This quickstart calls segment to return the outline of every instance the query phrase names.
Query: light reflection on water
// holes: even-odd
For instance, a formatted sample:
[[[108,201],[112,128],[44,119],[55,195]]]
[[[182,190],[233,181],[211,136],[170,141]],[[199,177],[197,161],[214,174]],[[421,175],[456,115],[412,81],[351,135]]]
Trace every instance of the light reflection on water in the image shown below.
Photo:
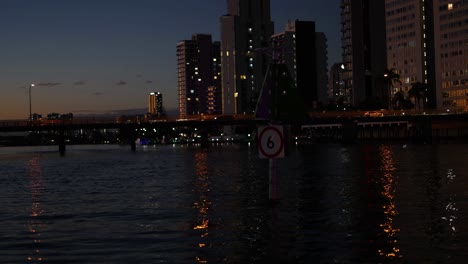
[[[451,232],[451,236],[455,236],[457,230],[456,226],[457,214],[458,208],[455,200],[455,196],[452,192],[449,196],[449,201],[447,205],[445,207],[446,211],[446,215],[441,218],[448,223],[449,229]],[[451,168],[447,170],[447,184],[449,188],[450,186],[456,184],[456,175],[454,173],[452,168]]]
[[[394,154],[391,146],[382,145],[379,149],[380,153],[381,167],[381,172],[382,176],[381,180],[381,184],[383,188],[381,194],[384,199],[382,201],[382,208],[385,216],[384,221],[380,226],[387,237],[386,240],[386,244],[383,248],[378,250],[379,255],[387,258],[391,260],[397,259],[401,259],[402,257],[398,243],[398,234],[401,230],[395,226],[394,220],[398,213],[398,209],[396,206],[396,189],[398,185],[398,179],[395,173],[396,169],[395,165]]]
[[[194,204],[194,208],[197,208],[199,213],[198,217],[198,221],[197,225],[193,227],[194,230],[198,230],[200,233],[200,240],[197,245],[200,249],[211,245],[207,242],[207,238],[209,234],[209,218],[208,214],[211,203],[207,194],[210,192],[210,187],[208,170],[207,157],[207,150],[202,150],[195,153],[195,160],[194,158],[196,174],[195,188],[194,191],[198,197],[198,200]],[[206,263],[208,262],[205,256],[201,255],[197,255],[195,258],[198,263]]]
[[[280,205],[272,209],[267,202],[268,192],[268,161],[259,159],[255,146],[219,145],[207,149],[185,146],[146,146],[133,153],[127,147],[111,146],[69,146],[64,158],[55,151],[42,148],[0,148],[0,197],[5,213],[0,215],[0,255],[5,263],[154,263],[464,263],[468,253],[468,192],[467,147],[462,145],[395,145],[381,144],[353,145],[317,144],[293,150],[287,158],[278,161]]]
[[[42,171],[40,163],[40,159],[37,157],[32,157],[28,162],[28,169],[29,183],[27,187],[30,191],[31,195],[31,201],[32,203],[30,211],[30,217],[28,221],[28,230],[30,233],[30,239],[32,240],[33,248],[32,246],[33,252],[28,255],[26,259],[31,262],[35,263],[42,262],[43,260],[41,249],[42,230],[45,228],[44,224],[40,217],[45,211],[41,208],[41,198],[43,194],[44,190],[44,186],[42,176]]]

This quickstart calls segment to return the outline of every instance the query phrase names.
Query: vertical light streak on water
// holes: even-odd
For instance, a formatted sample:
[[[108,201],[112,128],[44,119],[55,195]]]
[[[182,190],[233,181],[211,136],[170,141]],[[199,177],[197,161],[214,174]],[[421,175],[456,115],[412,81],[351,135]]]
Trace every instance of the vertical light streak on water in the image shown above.
[[[43,194],[44,189],[44,185],[42,175],[42,171],[39,157],[32,157],[28,162],[28,168],[29,184],[27,187],[31,194],[31,206],[28,223],[28,229],[33,246],[33,252],[25,258],[30,262],[35,263],[43,261],[41,250],[41,246],[42,232],[44,225],[40,218],[44,211],[41,207],[41,198]]]
[[[400,229],[395,226],[394,220],[398,213],[395,202],[396,198],[395,195],[398,184],[398,176],[395,174],[396,168],[394,153],[391,146],[383,145],[379,147],[379,152],[381,164],[380,170],[382,175],[381,182],[382,188],[381,195],[383,199],[382,209],[384,214],[384,222],[380,224],[381,229],[386,237],[382,248],[378,248],[378,255],[385,257],[389,261],[393,261],[397,259],[401,259],[402,257],[398,244],[398,240],[397,236],[400,231]]]
[[[442,217],[442,220],[446,221],[449,228],[449,233],[453,238],[456,234],[457,229],[456,227],[457,213],[458,209],[457,207],[455,194],[454,194],[449,191],[448,199],[448,203],[445,207],[446,215]],[[452,168],[451,168],[447,170],[447,189],[451,189],[449,188],[456,185],[455,178],[456,180],[456,176],[454,173]]]
[[[207,150],[201,150],[195,153],[195,173],[196,179],[194,188],[193,192],[194,191],[198,197],[198,200],[192,206],[198,210],[198,223],[192,228],[200,232],[200,239],[196,247],[201,249],[210,246],[207,241],[209,234],[209,209],[211,205],[208,194],[210,191],[210,181],[208,172],[207,157]],[[201,263],[208,263],[206,256],[202,255],[196,255],[195,258],[196,262]],[[199,253],[203,253],[200,250]]]

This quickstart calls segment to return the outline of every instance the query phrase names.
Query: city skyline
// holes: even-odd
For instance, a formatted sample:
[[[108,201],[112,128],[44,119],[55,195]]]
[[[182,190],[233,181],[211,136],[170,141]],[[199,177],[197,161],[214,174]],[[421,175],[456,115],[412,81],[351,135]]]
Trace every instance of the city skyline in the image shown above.
[[[32,91],[32,112],[44,115],[51,112],[83,114],[105,113],[110,111],[146,108],[148,93],[155,90],[161,91],[165,98],[165,108],[169,111],[177,109],[177,83],[176,44],[194,34],[211,34],[215,41],[220,40],[220,17],[227,13],[226,1],[216,0],[205,0],[203,5],[193,1],[170,2],[142,0],[138,2],[123,0],[109,2],[103,1],[95,2],[91,1],[67,2],[52,0],[37,2],[29,0],[8,1],[2,1],[0,8],[0,31],[2,35],[0,58],[0,119],[26,119],[29,113],[28,90],[30,83],[36,84]],[[323,31],[327,35],[329,50],[329,66],[340,60],[340,47],[339,0],[329,1],[320,5],[304,0],[289,1],[271,0],[272,19],[275,24],[275,32],[283,31],[288,21],[297,19],[315,21],[317,25],[317,31]]]

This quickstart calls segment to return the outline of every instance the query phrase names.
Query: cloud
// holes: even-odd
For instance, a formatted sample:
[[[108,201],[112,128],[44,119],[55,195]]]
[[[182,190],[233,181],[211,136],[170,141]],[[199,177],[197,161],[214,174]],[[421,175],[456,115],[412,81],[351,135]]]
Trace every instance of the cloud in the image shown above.
[[[152,84],[154,82],[150,80],[147,80],[146,83],[148,84]]]
[[[41,83],[36,83],[33,85],[37,86],[52,87],[57,86],[62,84],[58,82],[39,82]]]
[[[121,85],[125,85],[128,83],[125,81],[118,81],[120,82],[117,83],[115,84],[120,86]]]
[[[95,92],[91,94],[94,96],[100,96],[105,94],[101,92],[100,92]]]
[[[73,83],[73,85],[78,86],[85,85],[86,83],[86,81],[77,81]]]

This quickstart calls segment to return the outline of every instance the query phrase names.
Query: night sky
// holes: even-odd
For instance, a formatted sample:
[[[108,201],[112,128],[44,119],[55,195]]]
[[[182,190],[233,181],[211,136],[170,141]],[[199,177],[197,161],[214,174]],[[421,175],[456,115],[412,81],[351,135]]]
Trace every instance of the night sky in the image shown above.
[[[0,0],[0,120],[11,119],[26,119],[29,114],[29,100],[28,91],[30,82],[37,84],[32,90],[32,112],[44,115],[50,113],[101,114],[116,110],[135,109],[146,109],[148,92],[159,91],[163,93],[164,107],[170,112],[177,108],[176,43],[189,38],[195,33],[213,34],[213,40],[219,40],[220,32],[219,18],[227,11],[225,0],[182,0],[178,1],[142,0]],[[283,32],[287,21],[296,19],[316,21],[317,30],[327,34],[329,50],[329,65],[340,61],[340,45],[339,0],[318,1],[312,0],[271,0],[271,10],[276,32]]]

